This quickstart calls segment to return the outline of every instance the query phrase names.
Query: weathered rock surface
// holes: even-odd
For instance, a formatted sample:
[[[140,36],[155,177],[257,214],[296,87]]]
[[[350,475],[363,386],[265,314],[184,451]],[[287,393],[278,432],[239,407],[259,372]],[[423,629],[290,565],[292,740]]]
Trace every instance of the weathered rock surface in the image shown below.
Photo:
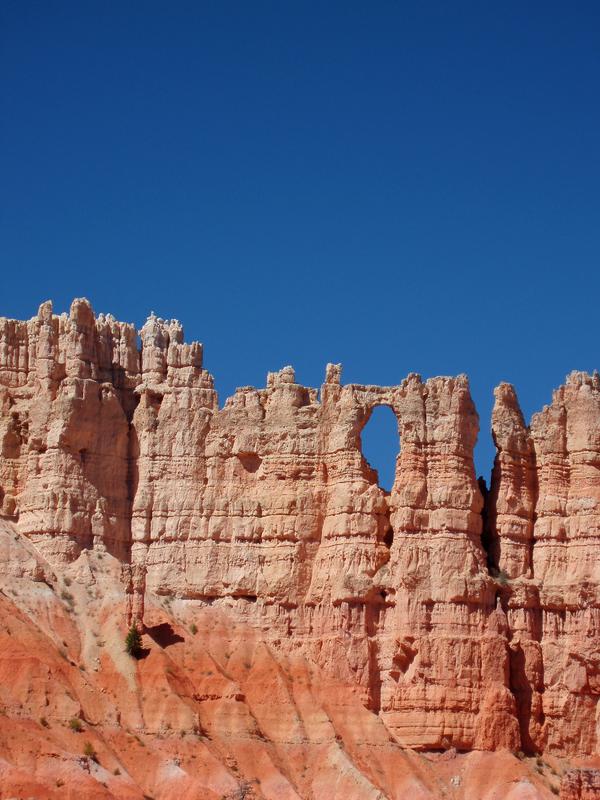
[[[598,751],[600,672],[600,378],[572,372],[565,385],[554,393],[552,404],[533,417],[530,428],[525,428],[513,388],[503,383],[496,391],[496,404],[493,414],[493,431],[498,448],[490,500],[491,537],[495,563],[506,580],[502,593],[511,632],[511,668],[524,748],[566,753],[592,753]]]
[[[596,769],[572,769],[565,773],[561,782],[560,800],[598,800],[600,797],[600,770]]]
[[[292,367],[268,375],[266,388],[243,387],[220,408],[210,374],[202,368],[202,345],[184,343],[181,324],[151,316],[140,332],[107,316],[95,317],[87,300],[75,300],[68,315],[55,316],[48,302],[29,323],[0,319],[0,532],[1,621],[22,620],[9,635],[18,652],[29,653],[16,680],[13,654],[6,668],[5,714],[30,748],[70,749],[62,724],[82,714],[111,765],[116,747],[136,750],[126,730],[147,737],[148,771],[142,775],[139,752],[126,767],[130,782],[116,788],[87,761],[90,797],[171,797],[224,797],[249,779],[256,798],[552,797],[558,776],[506,754],[505,778],[482,788],[479,766],[486,752],[501,765],[500,751],[546,754],[558,774],[575,758],[593,759],[598,750],[600,469],[600,378],[575,372],[528,428],[512,386],[497,387],[492,429],[498,452],[489,493],[476,482],[472,454],[480,425],[465,376],[423,380],[415,374],[393,387],[342,385],[339,365],[329,365],[320,391],[298,385]],[[389,405],[398,419],[399,452],[393,489],[384,493],[361,451],[361,432],[377,405]],[[23,786],[30,766],[0,732],[0,784]],[[123,626],[133,620],[144,630],[148,656],[136,664],[122,652]],[[46,796],[44,787],[61,776],[45,766],[27,796]],[[455,752],[472,754],[446,760],[413,752]],[[75,654],[72,670],[60,655],[63,638]]]

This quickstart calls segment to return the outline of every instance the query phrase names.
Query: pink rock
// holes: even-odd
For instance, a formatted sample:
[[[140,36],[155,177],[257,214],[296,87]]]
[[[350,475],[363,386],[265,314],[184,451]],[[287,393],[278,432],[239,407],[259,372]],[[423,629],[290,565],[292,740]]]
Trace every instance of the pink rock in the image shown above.
[[[23,720],[38,720],[50,695],[49,674],[65,667],[53,648],[72,637],[81,659],[100,667],[86,671],[87,688],[67,690],[76,706],[64,705],[63,716],[80,706],[107,739],[124,726],[146,731],[152,738],[151,781],[163,794],[196,797],[199,787],[176,762],[160,767],[157,755],[170,749],[157,739],[166,724],[189,731],[206,726],[209,738],[259,737],[234,752],[250,781],[255,767],[280,797],[308,797],[336,784],[336,797],[437,796],[440,764],[423,773],[403,753],[485,751],[497,756],[504,751],[590,757],[598,750],[596,712],[600,683],[598,546],[600,538],[600,380],[574,372],[527,428],[511,385],[499,385],[491,424],[497,453],[490,491],[483,494],[475,479],[473,451],[480,426],[466,377],[422,379],[413,373],[395,387],[342,385],[340,365],[328,365],[321,392],[298,384],[291,366],[268,374],[266,388],[242,387],[219,408],[211,374],[202,368],[202,345],[184,343],[181,324],[151,316],[141,330],[139,352],[136,329],[107,315],[95,317],[87,300],[74,300],[69,315],[55,316],[48,302],[29,323],[0,319],[0,512],[1,516],[0,579],[24,582],[14,602],[24,617],[17,639],[40,647],[27,623],[42,611],[54,639],[47,658],[27,667],[18,692],[36,684],[33,704],[18,712],[17,696],[7,704]],[[398,418],[399,452],[392,492],[383,491],[361,451],[361,433],[377,405],[388,405]],[[218,750],[202,752],[205,797],[221,797],[237,787]],[[512,758],[513,796],[544,797],[547,790],[528,766]],[[134,667],[117,642],[131,623],[143,630],[149,655]],[[100,619],[113,620],[112,644],[103,653],[85,631]],[[323,767],[305,779],[285,777],[318,756]],[[181,620],[202,628],[202,648],[196,648]],[[64,595],[74,596],[72,612],[54,604]],[[60,589],[64,575],[82,590]],[[58,590],[58,598],[41,600],[49,585]],[[460,797],[462,777],[447,774]]]

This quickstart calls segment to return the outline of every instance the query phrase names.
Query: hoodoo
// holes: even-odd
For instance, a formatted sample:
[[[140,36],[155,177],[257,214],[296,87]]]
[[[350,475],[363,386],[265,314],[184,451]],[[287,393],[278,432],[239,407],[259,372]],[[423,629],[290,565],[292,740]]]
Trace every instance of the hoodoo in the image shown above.
[[[341,366],[329,364],[320,390],[298,385],[292,367],[268,374],[266,388],[242,387],[220,407],[199,343],[185,344],[180,323],[151,316],[141,330],[94,311],[80,298],[67,314],[55,315],[48,301],[29,322],[0,319],[0,797],[65,797],[60,787],[75,787],[79,797],[347,799],[454,798],[600,798],[600,558],[600,377],[575,372],[527,426],[512,385],[499,385],[491,423],[497,453],[489,490],[482,496],[472,457],[480,423],[465,376],[422,379],[416,373],[389,387],[341,383]],[[393,409],[401,444],[392,491],[384,492],[361,451],[361,431],[379,404]],[[145,646],[138,661],[123,651],[125,632],[136,624]],[[84,738],[94,746],[96,759],[84,756]]]

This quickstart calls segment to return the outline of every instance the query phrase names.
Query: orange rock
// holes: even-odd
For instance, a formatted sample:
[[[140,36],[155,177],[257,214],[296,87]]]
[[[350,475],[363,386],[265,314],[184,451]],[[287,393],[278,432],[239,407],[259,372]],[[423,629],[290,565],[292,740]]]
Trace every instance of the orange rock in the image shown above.
[[[13,793],[52,797],[68,783],[82,797],[250,797],[305,798],[496,797],[552,797],[559,778],[526,758],[520,762],[509,751],[571,759],[592,756],[598,748],[596,711],[600,680],[597,547],[600,535],[600,379],[576,372],[527,428],[512,386],[498,386],[491,424],[498,454],[485,500],[475,478],[472,453],[480,425],[465,376],[423,380],[414,373],[394,387],[342,385],[340,365],[328,365],[321,392],[297,384],[291,366],[268,375],[266,388],[242,387],[219,408],[211,375],[202,368],[202,345],[184,343],[181,324],[151,316],[140,332],[107,316],[95,317],[87,300],[74,300],[69,315],[54,316],[49,302],[28,323],[0,320],[0,622],[7,629],[0,657],[0,697],[13,734],[0,737],[0,767]],[[391,406],[398,420],[399,450],[394,488],[385,493],[361,453],[361,432],[377,405]],[[143,632],[144,658],[135,662],[123,650],[125,631],[133,623]],[[484,750],[505,776],[490,783]],[[99,764],[82,755],[86,735],[98,754]],[[68,730],[69,719],[82,719],[83,734]]]
[[[600,797],[600,770],[596,769],[572,769],[565,774],[561,783],[560,796],[560,800],[598,800]]]
[[[505,384],[498,387],[492,425],[498,449],[492,490],[488,499],[489,534],[496,566],[504,578],[503,597],[507,609],[511,636],[513,692],[517,700],[524,749],[572,754],[592,754],[598,750],[597,712],[600,666],[600,563],[597,557],[600,532],[600,380],[597,374],[571,373],[566,384],[554,393],[552,404],[533,417],[530,430],[525,427],[513,388]]]

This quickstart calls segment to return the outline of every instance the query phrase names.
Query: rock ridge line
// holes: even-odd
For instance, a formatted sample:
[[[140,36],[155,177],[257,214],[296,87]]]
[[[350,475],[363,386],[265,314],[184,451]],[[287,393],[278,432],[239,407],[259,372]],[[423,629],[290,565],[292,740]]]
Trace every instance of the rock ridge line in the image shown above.
[[[75,299],[68,314],[55,315],[49,301],[26,323],[0,317],[0,515],[31,548],[31,575],[44,564],[60,572],[87,551],[112,556],[119,562],[128,622],[144,628],[146,597],[174,598],[220,613],[258,632],[272,650],[286,656],[299,653],[347,687],[402,746],[419,750],[506,750],[585,757],[598,752],[600,676],[600,377],[574,371],[527,426],[513,386],[497,386],[491,426],[497,452],[489,489],[477,481],[472,457],[480,425],[466,376],[431,378],[411,374],[394,387],[341,383],[341,365],[328,364],[320,391],[297,384],[292,366],[268,374],[266,388],[242,387],[219,408],[212,375],[204,369],[202,344],[184,342],[182,324],[151,315],[138,334],[134,326],[94,312],[86,299]],[[385,493],[361,452],[361,433],[375,406],[390,406],[397,419],[400,445],[393,488]]]

